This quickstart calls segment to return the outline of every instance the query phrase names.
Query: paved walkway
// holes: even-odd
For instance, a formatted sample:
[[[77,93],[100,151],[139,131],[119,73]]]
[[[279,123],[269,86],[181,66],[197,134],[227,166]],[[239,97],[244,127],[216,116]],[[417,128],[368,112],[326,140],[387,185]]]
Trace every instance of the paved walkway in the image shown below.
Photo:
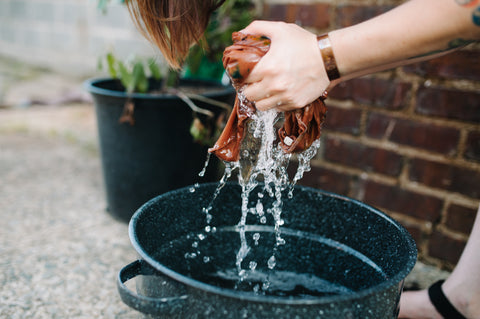
[[[16,110],[0,110],[0,279],[0,318],[140,318],[139,314],[123,305],[116,290],[115,277],[120,268],[137,257],[129,242],[127,225],[114,220],[105,211],[105,202],[96,142],[90,138],[95,136],[93,114],[89,105],[42,107]],[[81,129],[88,129],[84,135],[80,134]]]

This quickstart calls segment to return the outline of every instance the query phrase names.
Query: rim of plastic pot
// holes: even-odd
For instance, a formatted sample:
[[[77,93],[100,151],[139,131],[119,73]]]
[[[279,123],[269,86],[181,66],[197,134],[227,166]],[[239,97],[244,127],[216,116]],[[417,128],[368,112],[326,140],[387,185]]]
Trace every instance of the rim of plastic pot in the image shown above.
[[[137,93],[137,92],[129,94],[123,91],[108,89],[99,86],[104,83],[120,80],[109,77],[105,77],[103,78],[95,78],[89,79],[83,82],[84,88],[89,92],[95,94],[124,98],[128,97],[138,99],[138,98],[145,99],[156,99],[160,97],[164,98],[167,97],[177,97],[173,94],[165,93]],[[234,92],[234,88],[230,85],[223,85],[221,82],[209,80],[187,79],[180,79],[182,83],[193,85],[196,83],[200,83],[207,86],[211,86],[213,88],[219,88],[214,90],[210,90],[207,92],[199,94],[208,97],[216,96],[224,94],[230,94]]]
[[[325,195],[354,203],[364,208],[386,220],[397,228],[400,235],[404,238],[410,253],[405,266],[401,271],[381,283],[368,288],[357,291],[353,294],[347,294],[321,297],[312,299],[302,298],[297,299],[285,297],[256,295],[245,291],[237,291],[208,284],[181,274],[157,261],[146,253],[140,245],[137,240],[135,232],[136,224],[144,210],[155,201],[174,194],[188,191],[192,187],[189,186],[170,191],[154,198],[142,205],[135,213],[132,217],[129,223],[129,236],[132,244],[139,255],[149,264],[158,271],[174,280],[191,287],[211,293],[244,301],[272,304],[303,305],[319,305],[337,302],[362,299],[387,289],[401,282],[410,273],[417,261],[417,248],[415,242],[409,232],[398,222],[381,211],[371,206],[349,197],[310,187],[296,185],[295,188],[319,193]],[[217,182],[200,184],[205,187],[209,186],[217,185]],[[228,181],[227,185],[236,184]]]

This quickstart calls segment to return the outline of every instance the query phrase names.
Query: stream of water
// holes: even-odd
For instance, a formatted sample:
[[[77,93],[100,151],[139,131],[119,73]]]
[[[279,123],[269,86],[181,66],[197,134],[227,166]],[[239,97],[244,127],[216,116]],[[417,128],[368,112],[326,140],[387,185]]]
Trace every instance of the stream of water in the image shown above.
[[[236,255],[236,265],[239,285],[254,271],[259,263],[266,262],[268,269],[274,269],[276,265],[276,255],[278,247],[285,244],[285,240],[282,236],[281,228],[283,224],[282,215],[282,195],[288,189],[288,197],[293,196],[293,186],[302,178],[304,173],[310,170],[310,161],[315,155],[320,145],[320,140],[315,141],[310,148],[295,156],[298,163],[297,172],[291,181],[288,175],[287,168],[293,156],[284,152],[278,143],[276,131],[276,124],[281,123],[284,114],[271,109],[267,111],[258,111],[251,116],[247,124],[247,132],[240,148],[240,159],[236,162],[225,162],[225,171],[209,205],[203,209],[207,222],[206,230],[211,232],[210,222],[212,218],[210,212],[214,201],[227,181],[231,177],[234,170],[238,170],[238,181],[242,188],[241,201],[241,210],[242,214],[237,226],[240,239],[240,247]],[[246,235],[246,223],[248,214],[252,214],[257,216],[261,224],[266,224],[268,213],[273,217],[275,236],[275,243],[271,249],[271,254],[267,261],[259,260],[249,261],[247,266],[243,264],[250,251]],[[250,198],[253,190],[258,186],[263,181],[263,191],[256,193],[257,198],[253,207],[249,207]],[[238,95],[240,102],[240,107],[246,108],[246,99],[240,89]],[[261,290],[266,291],[270,285],[269,275],[265,277]],[[274,201],[266,208],[263,199],[266,195]],[[261,240],[260,233],[253,233],[253,239],[256,244]],[[202,169],[201,175],[205,172]]]

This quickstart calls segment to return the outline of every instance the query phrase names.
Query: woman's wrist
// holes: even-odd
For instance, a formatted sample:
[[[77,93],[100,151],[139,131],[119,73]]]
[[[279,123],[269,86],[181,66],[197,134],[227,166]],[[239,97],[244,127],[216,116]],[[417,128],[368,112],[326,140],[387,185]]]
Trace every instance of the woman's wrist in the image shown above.
[[[325,70],[327,74],[329,80],[332,82],[340,78],[340,74],[337,65],[335,57],[329,37],[328,33],[318,36],[317,37],[317,42],[324,64]]]
[[[330,38],[328,33],[316,36],[317,45],[321,55],[324,67],[325,72],[327,76],[329,82],[322,96],[326,97],[331,90],[339,83],[343,80],[342,75],[339,70]]]

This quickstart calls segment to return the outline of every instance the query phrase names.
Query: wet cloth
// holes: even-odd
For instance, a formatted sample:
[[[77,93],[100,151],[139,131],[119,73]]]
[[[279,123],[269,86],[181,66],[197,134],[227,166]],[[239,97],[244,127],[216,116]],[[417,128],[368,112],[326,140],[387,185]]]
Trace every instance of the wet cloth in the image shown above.
[[[240,147],[246,132],[248,119],[256,112],[255,104],[242,97],[242,89],[245,80],[258,62],[268,51],[271,42],[266,36],[248,35],[238,32],[232,33],[233,44],[225,49],[223,57],[223,63],[226,71],[230,76],[237,93],[234,107],[226,125],[221,135],[213,147],[209,149],[209,153],[214,153],[217,157],[225,161],[239,161]],[[300,152],[310,147],[313,142],[320,137],[321,126],[325,118],[326,107],[323,102],[324,98],[320,98],[302,108],[286,112],[283,126],[278,130],[279,142],[283,150],[287,153],[295,153]]]

